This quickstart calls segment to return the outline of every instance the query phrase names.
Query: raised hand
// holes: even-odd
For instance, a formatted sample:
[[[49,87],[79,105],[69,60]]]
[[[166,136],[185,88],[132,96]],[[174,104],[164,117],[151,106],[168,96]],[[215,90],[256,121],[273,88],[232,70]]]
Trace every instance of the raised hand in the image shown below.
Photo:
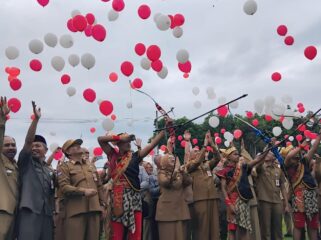
[[[0,112],[0,118],[1,122],[5,122],[7,120],[7,116],[10,112],[10,110],[8,106],[6,97],[1,97],[0,101],[1,105]]]
[[[187,130],[185,131],[183,136],[185,141],[190,141],[191,137],[191,135],[189,131]]]
[[[33,111],[35,118],[35,119],[39,120],[41,116],[41,108],[36,109],[38,108],[37,107],[34,101],[32,101]]]

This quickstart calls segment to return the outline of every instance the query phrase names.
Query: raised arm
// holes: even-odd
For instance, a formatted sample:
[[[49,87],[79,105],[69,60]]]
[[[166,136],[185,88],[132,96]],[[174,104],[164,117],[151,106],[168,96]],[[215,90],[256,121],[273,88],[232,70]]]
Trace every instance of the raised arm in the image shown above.
[[[10,111],[7,104],[7,100],[6,97],[1,97],[0,102],[1,105],[0,110],[0,155],[2,152],[3,148],[3,144],[5,132],[5,126],[7,118],[6,116],[8,115]]]
[[[262,161],[263,163],[263,161],[269,152],[270,151],[266,151],[265,153],[257,155],[254,160],[248,163],[249,168],[252,168],[258,164],[260,164]]]
[[[165,131],[164,130],[160,132],[152,139],[151,143],[150,143],[146,146],[140,151],[139,150],[139,155],[142,159],[148,155],[151,151],[151,150],[155,148],[165,135]]]
[[[313,157],[315,153],[316,153],[321,140],[321,131],[315,140],[311,148],[308,152],[305,157],[309,162]]]
[[[191,135],[189,131],[187,129],[184,133],[185,146],[184,151],[184,162],[185,164],[189,162],[190,158],[191,145],[190,143]]]
[[[37,107],[34,101],[32,101],[33,112],[34,114],[34,118],[29,128],[26,136],[25,141],[23,148],[24,151],[30,152],[31,150],[32,144],[34,140],[38,123],[41,116],[41,110],[39,107],[37,110]]]

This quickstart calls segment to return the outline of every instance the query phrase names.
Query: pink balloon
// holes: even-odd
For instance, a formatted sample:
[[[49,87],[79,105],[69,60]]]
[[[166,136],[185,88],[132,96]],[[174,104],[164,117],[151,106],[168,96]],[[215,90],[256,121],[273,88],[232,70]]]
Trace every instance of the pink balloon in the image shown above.
[[[184,148],[185,148],[186,142],[187,141],[183,140],[181,142],[181,147]]]
[[[294,38],[291,36],[287,36],[284,41],[286,45],[290,45],[289,46],[293,45],[294,41]]]
[[[96,98],[96,93],[93,89],[87,88],[89,89],[84,90],[83,95],[84,99],[89,102],[94,102]]]
[[[94,148],[93,152],[94,156],[102,156],[103,152],[102,148],[98,147]]]
[[[117,73],[113,72],[111,73],[110,73],[109,77],[110,81],[115,82],[118,80],[118,76]]]
[[[90,132],[93,133],[95,133],[96,130],[93,126],[91,129],[90,127]]]
[[[317,55],[317,51],[316,47],[312,46],[308,46],[305,50],[304,53],[306,58],[310,59],[308,60],[313,60],[316,56]]]
[[[54,155],[54,159],[56,160],[60,160],[63,156],[63,154],[62,150],[57,151]]]
[[[243,134],[241,130],[239,129],[237,129],[235,130],[233,136],[234,134],[235,139],[237,139],[241,138],[242,134]]]
[[[186,80],[189,76],[189,74],[188,73],[184,73],[183,76]]]
[[[99,24],[98,24],[94,26],[93,25],[92,31],[92,35],[94,39],[101,42],[105,40],[106,36],[106,31],[105,27]]]
[[[198,139],[194,138],[192,141],[193,145],[199,144],[198,143]]]
[[[301,142],[303,138],[304,137],[300,134],[296,136],[296,140],[299,142]]]
[[[223,128],[220,130],[221,134],[224,134],[226,131],[227,130]]]
[[[123,0],[113,0],[112,4],[112,8],[116,11],[119,12],[123,10],[125,6],[125,4]]]
[[[160,72],[162,70],[163,66],[163,64],[161,60],[157,60],[151,63],[151,65],[152,69],[157,72]]]
[[[279,72],[275,72],[271,75],[271,79],[276,82],[281,80],[282,77],[280,73]]]
[[[67,74],[63,74],[65,75],[62,75],[61,79],[61,83],[64,84],[64,85],[69,83],[71,79],[69,75]]]
[[[121,66],[121,71],[124,75],[128,77],[133,73],[134,69],[134,67],[132,63],[128,61],[126,61],[122,63]]]
[[[187,63],[178,63],[178,68],[184,73],[189,73],[191,70],[192,66],[190,61],[185,62]]]
[[[16,91],[20,89],[22,85],[21,81],[20,80],[15,78],[16,79],[11,80],[10,82],[10,86],[12,89],[12,90]]]
[[[247,111],[246,114],[247,118],[253,118],[254,115],[253,114],[251,111]]]
[[[113,104],[109,101],[105,100],[101,102],[99,108],[101,113],[106,116],[110,115],[113,111]]]
[[[35,59],[33,59],[32,61],[31,59],[29,66],[30,64],[30,67],[32,70],[37,72],[41,70],[42,68],[42,64],[39,60]]]
[[[141,56],[145,54],[146,50],[146,48],[144,44],[142,43],[137,43],[135,46],[135,51],[137,55]]]
[[[303,107],[299,107],[301,108],[298,108],[299,113],[301,113],[305,112],[305,108]]]
[[[114,122],[116,119],[116,115],[114,114],[113,115],[112,113],[111,118]]]
[[[147,52],[147,56],[149,59],[150,60],[153,62],[157,60],[161,57],[161,52],[160,48],[156,45],[152,45],[148,47]]]
[[[19,111],[21,107],[21,103],[19,99],[15,98],[12,98],[8,100],[8,106],[13,113],[15,113]]]
[[[179,142],[180,141],[184,140],[183,139],[183,138],[180,134],[178,137]]]
[[[253,126],[255,126],[255,127],[259,125],[259,123],[258,119],[254,119],[252,122]]]
[[[73,25],[76,30],[81,32],[84,31],[87,25],[87,20],[84,16],[80,15],[76,15],[73,19],[72,21]]]
[[[219,137],[219,133],[214,133],[214,137]],[[225,130],[225,129],[224,129]],[[225,131],[224,131],[225,132]]]
[[[216,137],[215,140],[216,144],[221,144],[222,143],[222,139],[220,137]]]
[[[43,7],[45,7],[49,2],[49,0],[37,0],[38,3]]]
[[[67,23],[67,28],[72,32],[77,32],[77,30],[74,26],[73,23],[73,19],[72,18],[68,20]]]
[[[180,26],[182,26],[184,24],[185,20],[184,16],[181,14],[176,14],[175,16],[174,14],[173,20],[175,27]]]
[[[142,5],[138,8],[138,14],[140,18],[145,19],[149,18],[151,14],[151,11],[149,6],[144,4]]]
[[[217,111],[219,115],[219,116],[224,117],[228,114],[228,107],[227,106],[223,106],[219,108],[218,107]]]
[[[272,121],[272,117],[269,115],[265,115],[265,120],[268,122]]]
[[[9,76],[15,77],[19,76],[21,71],[20,70],[20,69],[16,67],[12,67],[7,69],[8,73],[9,74],[11,75]]]
[[[132,85],[134,88],[139,89],[143,86],[143,81],[139,78],[137,78],[133,80]]]
[[[86,13],[86,19],[89,25],[92,25],[95,21],[95,17],[92,13],[88,13],[87,15]]]
[[[288,31],[286,26],[284,25],[280,25],[277,29],[277,33],[281,36],[285,36],[287,34],[287,30]]]
[[[298,108],[303,107],[304,107],[303,103],[298,103],[297,106]]]
[[[91,25],[87,25],[87,26],[84,32],[86,33],[84,34],[88,37],[92,36],[92,32],[93,26]]]

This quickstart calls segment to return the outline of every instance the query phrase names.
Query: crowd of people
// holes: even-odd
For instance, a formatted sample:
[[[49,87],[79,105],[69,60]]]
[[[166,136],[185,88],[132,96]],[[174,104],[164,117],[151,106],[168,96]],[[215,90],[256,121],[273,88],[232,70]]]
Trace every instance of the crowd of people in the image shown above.
[[[321,186],[321,158],[316,154],[321,140],[321,132],[312,144],[305,140],[296,147],[289,146],[278,149],[285,160],[281,166],[271,149],[274,140],[260,153],[253,157],[247,152],[242,141],[240,150],[232,143],[227,149],[219,149],[212,139],[210,130],[205,134],[202,146],[194,147],[190,142],[192,136],[187,129],[184,134],[185,146],[184,159],[179,159],[175,152],[175,137],[170,135],[164,154],[152,157],[155,164],[144,160],[165,136],[165,130],[159,132],[145,147],[141,146],[141,141],[133,135],[123,133],[116,135],[108,134],[98,137],[98,142],[107,156],[107,161],[102,172],[97,170],[94,160],[90,158],[88,149],[82,147],[82,139],[69,139],[61,147],[64,157],[55,169],[51,166],[54,152],[49,158],[45,158],[48,150],[46,139],[40,135],[36,135],[37,126],[41,116],[41,110],[32,102],[34,117],[28,130],[23,147],[16,161],[17,148],[15,138],[5,135],[6,116],[10,111],[5,97],[1,97],[0,114],[0,150],[1,154],[0,167],[0,240],[53,240],[96,240],[100,239],[121,240],[186,240],[253,239],[276,240],[283,239],[283,234],[297,240],[305,239],[306,232],[310,240],[318,240],[320,217],[319,213],[320,201],[318,186]],[[283,217],[287,227],[287,233],[282,232],[282,221]],[[165,117],[166,126],[172,126],[172,119]],[[132,141],[136,146],[134,151],[131,145]]]

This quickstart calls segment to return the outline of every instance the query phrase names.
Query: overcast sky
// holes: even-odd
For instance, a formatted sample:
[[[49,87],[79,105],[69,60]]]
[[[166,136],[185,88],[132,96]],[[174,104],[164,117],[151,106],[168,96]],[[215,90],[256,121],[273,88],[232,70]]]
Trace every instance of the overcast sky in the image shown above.
[[[11,114],[12,119],[7,122],[7,134],[14,136],[21,148],[29,124],[32,111],[31,100],[35,100],[42,109],[43,118],[55,119],[52,123],[47,121],[40,121],[38,132],[46,137],[49,144],[54,142],[62,145],[65,139],[83,137],[87,147],[97,146],[96,137],[105,133],[101,125],[103,117],[99,112],[97,100],[102,99],[111,100],[114,105],[114,112],[117,116],[114,132],[129,132],[141,137],[146,141],[152,135],[155,108],[150,99],[136,92],[130,92],[128,80],[139,77],[144,81],[143,90],[152,95],[165,108],[175,107],[175,117],[187,116],[191,118],[218,106],[218,98],[223,97],[229,100],[245,93],[250,95],[239,103],[238,112],[242,113],[246,110],[254,110],[254,101],[273,95],[279,103],[283,94],[293,97],[293,106],[302,101],[307,109],[315,110],[320,107],[321,74],[320,55],[312,61],[307,60],[303,53],[306,46],[314,45],[321,51],[321,2],[317,0],[257,0],[258,9],[254,16],[246,15],[243,10],[244,0],[145,0],[125,1],[126,6],[116,22],[109,22],[107,16],[112,4],[96,0],[51,0],[47,7],[43,8],[34,0],[2,0],[0,8],[0,48],[1,82],[0,95],[20,98],[23,107],[17,114]],[[98,22],[107,28],[107,39],[100,43],[79,33],[70,33],[65,24],[76,8],[83,14],[94,13]],[[141,57],[135,54],[134,47],[139,41],[146,45],[157,44],[162,50],[162,60],[170,71],[166,79],[160,79],[154,71],[145,71],[140,66]],[[41,54],[35,55],[29,51],[28,44],[33,39],[43,40],[44,35],[49,32],[60,36],[69,32],[75,41],[73,47],[66,49],[58,45],[54,48],[45,47]],[[181,39],[174,38],[170,30],[163,32],[157,29],[152,17],[159,12],[165,14],[181,13],[185,16],[184,33]],[[74,68],[68,64],[68,55],[73,54],[81,55],[88,52],[96,57],[96,66],[88,71],[80,65]],[[177,67],[176,52],[180,49],[188,49],[193,67],[189,79],[185,79]],[[21,69],[22,88],[16,92],[11,90],[4,70],[5,66],[15,66]],[[276,27],[284,23],[288,28],[288,34],[293,36],[295,41],[293,46],[285,46],[283,38],[276,34]],[[77,88],[77,94],[70,98],[66,93],[67,86],[60,84],[60,78],[63,73],[70,74],[72,79],[69,85]],[[120,64],[126,60],[132,61],[136,69],[130,78],[124,77],[120,72]],[[53,56],[62,56],[66,62],[63,72],[56,72],[51,66],[50,61]],[[137,8],[144,3],[151,7],[152,15],[148,20],[142,21],[137,14]],[[87,103],[82,96],[83,90],[89,87],[96,89],[98,99],[93,103]],[[7,46],[16,46],[20,51],[20,56],[15,60],[8,60],[4,53]],[[34,58],[41,59],[43,66],[42,71],[37,73],[29,70],[29,61]],[[283,76],[281,81],[276,83],[271,80],[271,74],[278,70]],[[76,122],[68,123],[58,123],[63,119],[83,119],[93,122],[85,123]],[[207,98],[206,89],[213,86],[217,97],[211,100]],[[108,80],[109,73],[113,71],[119,74],[119,79],[115,84]],[[198,96],[193,95],[192,90],[196,85],[201,90]],[[203,104],[199,110],[194,107],[195,100]],[[134,109],[127,109],[126,104],[131,101]],[[88,130],[93,126],[98,130],[93,134]],[[134,119],[132,126],[127,123]]]

